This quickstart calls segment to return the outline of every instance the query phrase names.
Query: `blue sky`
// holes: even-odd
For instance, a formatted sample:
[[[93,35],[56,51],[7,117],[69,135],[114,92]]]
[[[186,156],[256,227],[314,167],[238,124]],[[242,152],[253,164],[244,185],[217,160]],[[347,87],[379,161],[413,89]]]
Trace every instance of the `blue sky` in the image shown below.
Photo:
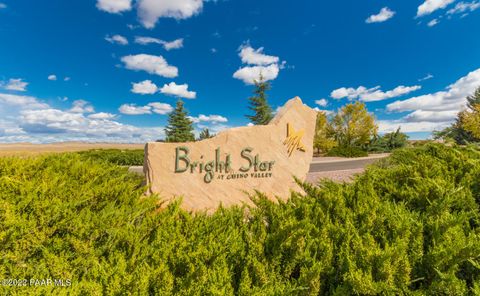
[[[251,82],[260,72],[273,83],[268,99],[275,109],[291,98],[299,95],[306,105],[331,113],[348,102],[362,100],[376,117],[380,132],[393,131],[399,126],[413,138],[427,138],[433,130],[448,126],[464,105],[466,96],[480,85],[480,4],[479,0],[357,1],[324,1],[302,0],[297,1],[245,0],[206,1],[198,0],[62,0],[31,1],[19,0],[0,0],[0,142],[108,141],[123,142],[143,142],[162,138],[167,115],[179,97],[183,97],[197,130],[207,127],[216,132],[229,127],[248,125],[248,99],[252,90]]]

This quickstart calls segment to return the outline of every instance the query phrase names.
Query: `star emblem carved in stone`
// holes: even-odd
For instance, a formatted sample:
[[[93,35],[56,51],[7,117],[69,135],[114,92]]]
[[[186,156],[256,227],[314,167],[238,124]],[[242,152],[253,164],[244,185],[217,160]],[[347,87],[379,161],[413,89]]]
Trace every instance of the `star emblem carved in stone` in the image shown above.
[[[302,143],[302,139],[304,135],[305,131],[304,130],[296,131],[295,131],[290,123],[287,123],[287,136],[283,143],[283,144],[287,146],[287,151],[289,156],[291,156],[294,151],[296,150],[304,152],[306,151],[305,145]]]

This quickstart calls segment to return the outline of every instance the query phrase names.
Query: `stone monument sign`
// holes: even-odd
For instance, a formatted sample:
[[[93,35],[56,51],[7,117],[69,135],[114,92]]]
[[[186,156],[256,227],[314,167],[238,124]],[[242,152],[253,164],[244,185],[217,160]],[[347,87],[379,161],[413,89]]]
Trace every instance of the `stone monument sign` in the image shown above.
[[[212,138],[196,142],[178,143],[147,143],[145,147],[145,155],[144,170],[149,188],[149,193],[156,193],[167,202],[179,197],[183,198],[182,207],[187,210],[197,211],[202,210],[212,211],[222,204],[226,207],[237,204],[251,203],[248,193],[263,192],[269,197],[285,199],[289,198],[291,190],[300,190],[293,177],[305,180],[312,158],[313,142],[316,120],[316,111],[303,104],[298,97],[288,101],[278,112],[273,120],[267,125],[232,128],[222,132]]]

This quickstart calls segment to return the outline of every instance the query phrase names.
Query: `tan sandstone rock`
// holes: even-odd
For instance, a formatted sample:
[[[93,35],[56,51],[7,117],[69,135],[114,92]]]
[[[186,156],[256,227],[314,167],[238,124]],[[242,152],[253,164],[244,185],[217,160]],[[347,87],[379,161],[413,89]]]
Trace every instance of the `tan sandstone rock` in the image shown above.
[[[145,159],[144,170],[149,188],[149,193],[158,193],[161,199],[169,202],[174,198],[183,197],[182,207],[187,210],[198,211],[213,211],[221,205],[226,207],[243,203],[252,204],[248,195],[256,190],[265,193],[268,197],[286,199],[290,196],[290,190],[300,190],[294,181],[293,175],[302,180],[306,178],[312,158],[313,140],[316,121],[316,111],[303,104],[299,97],[288,101],[279,111],[269,125],[232,128],[222,132],[212,138],[196,142],[180,143],[147,143],[145,147]]]

